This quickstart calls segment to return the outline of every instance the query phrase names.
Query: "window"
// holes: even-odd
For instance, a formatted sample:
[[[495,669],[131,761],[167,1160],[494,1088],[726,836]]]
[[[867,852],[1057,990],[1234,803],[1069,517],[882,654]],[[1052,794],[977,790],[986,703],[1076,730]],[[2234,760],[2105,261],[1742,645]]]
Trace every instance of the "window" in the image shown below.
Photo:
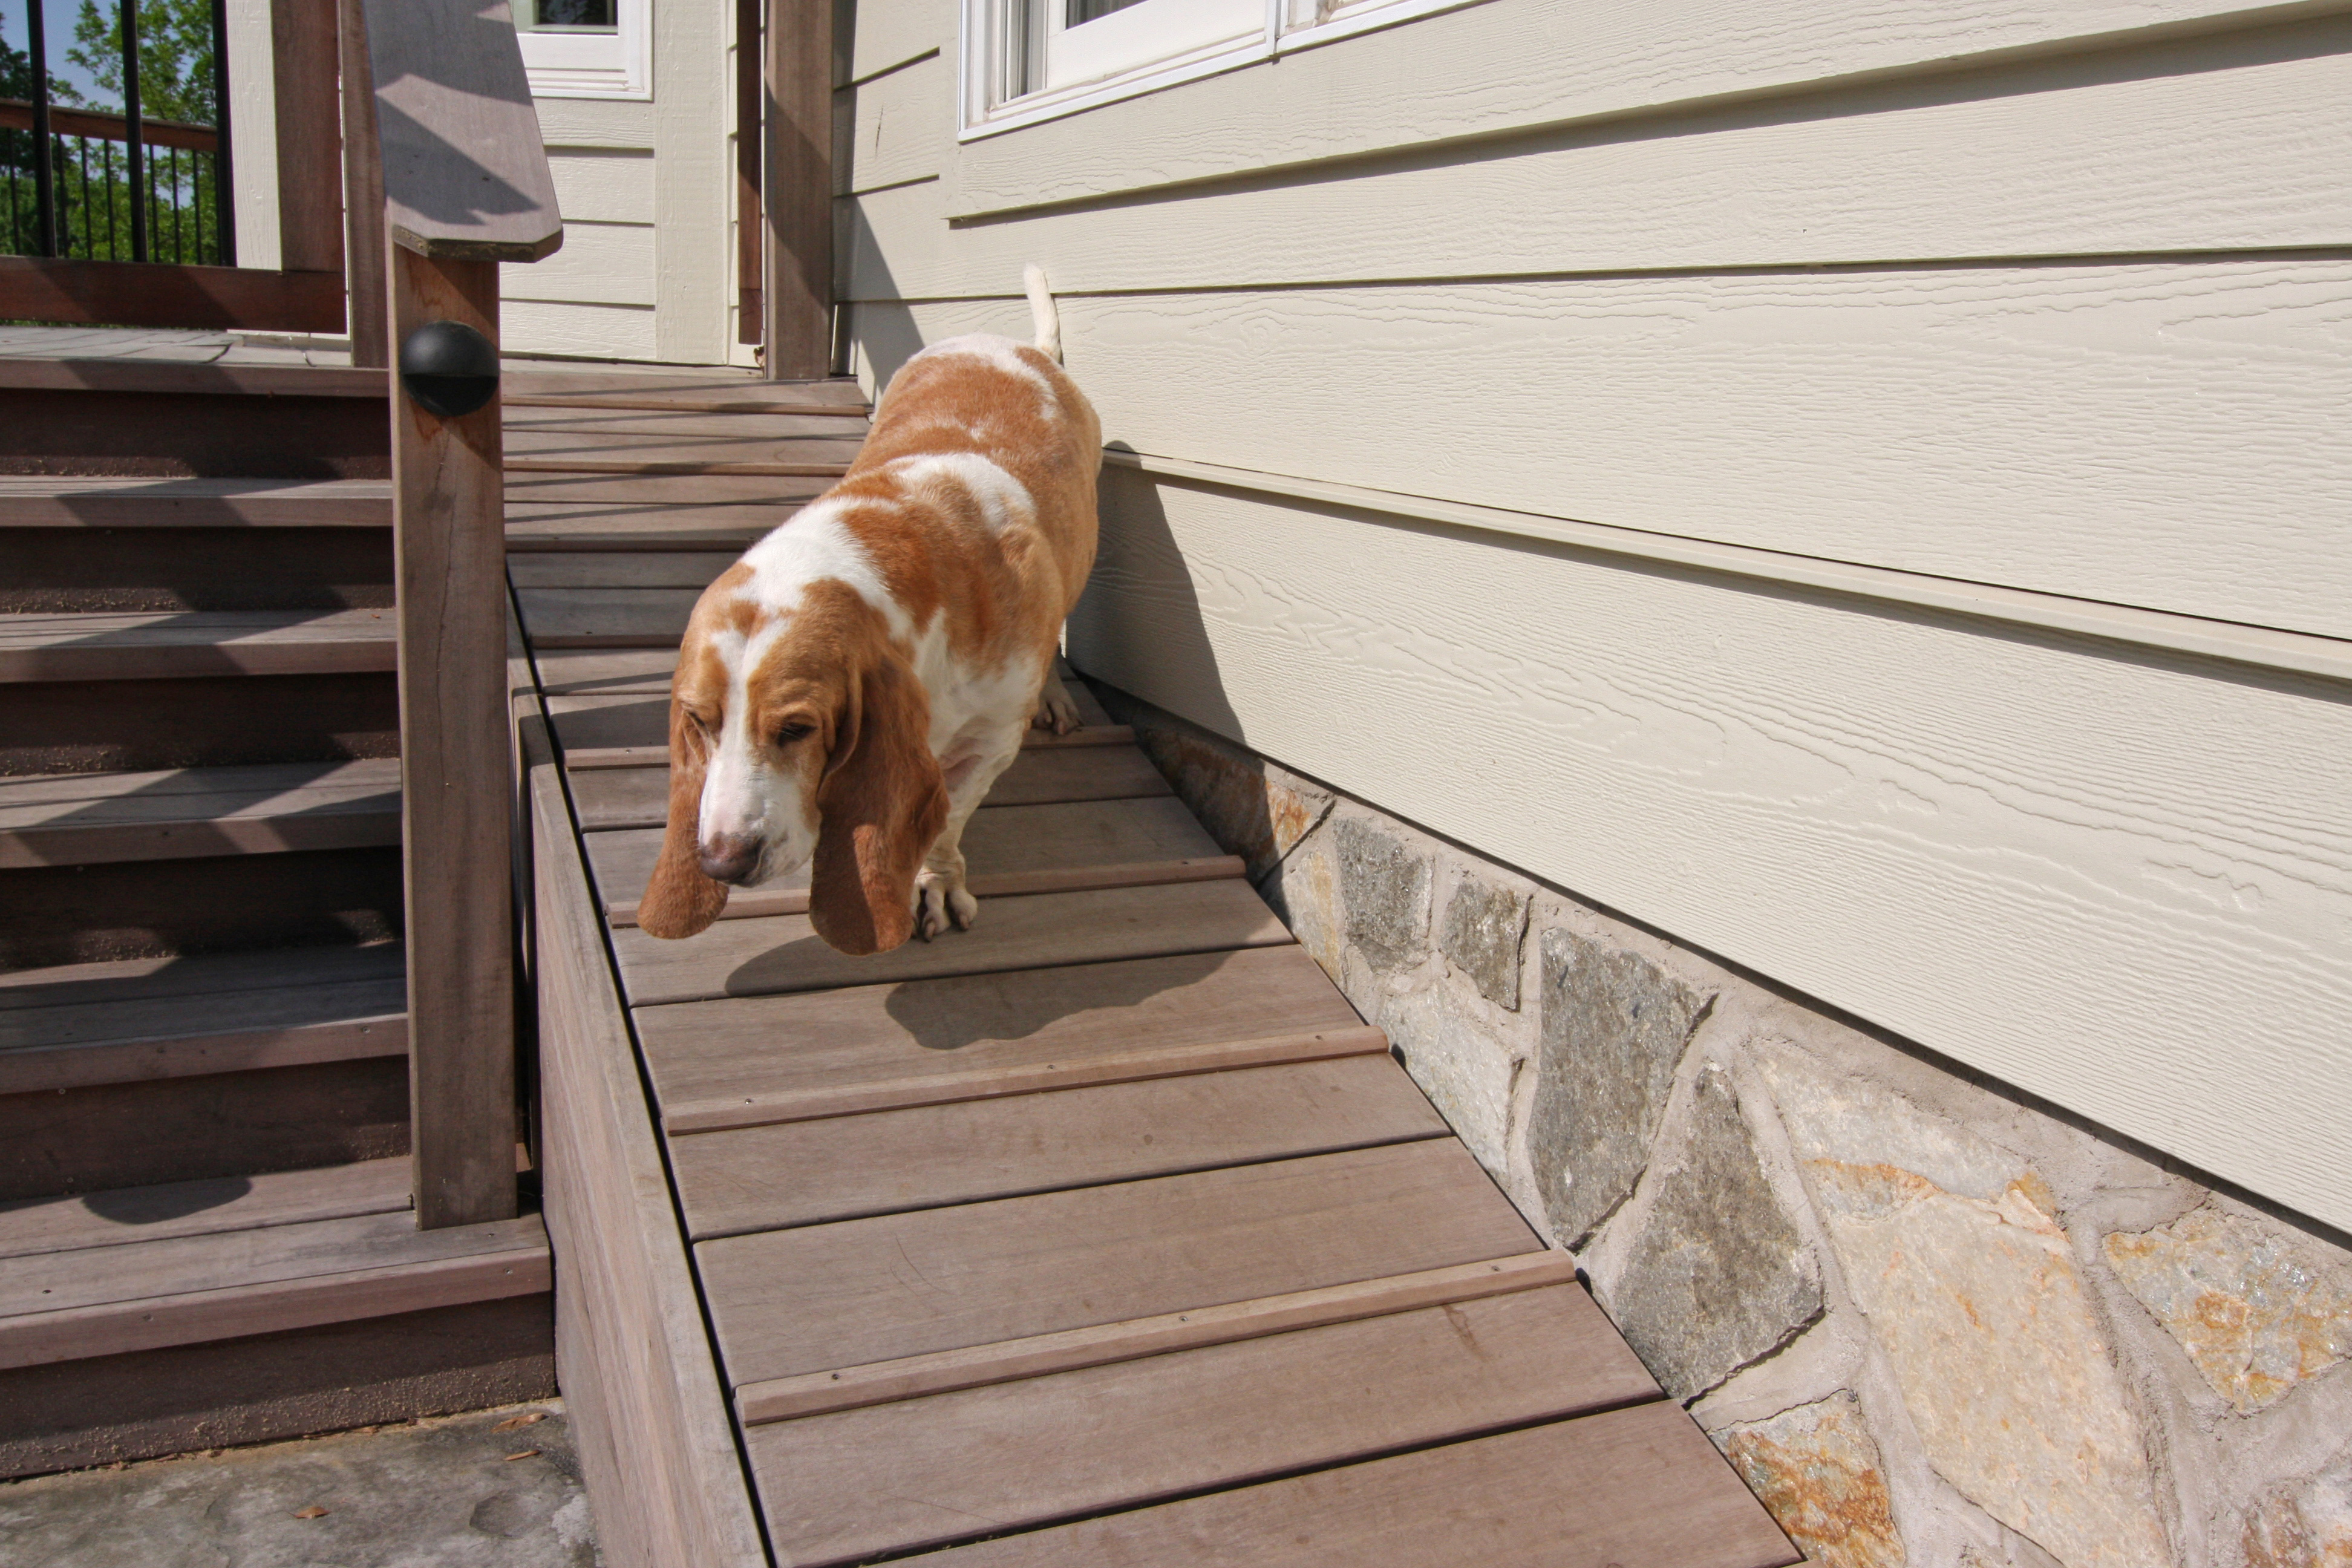
[[[963,138],[986,135],[1181,82],[1476,0],[966,0]]]
[[[543,98],[649,99],[651,95],[646,41],[648,0],[515,0],[514,12],[518,37],[533,95]]]

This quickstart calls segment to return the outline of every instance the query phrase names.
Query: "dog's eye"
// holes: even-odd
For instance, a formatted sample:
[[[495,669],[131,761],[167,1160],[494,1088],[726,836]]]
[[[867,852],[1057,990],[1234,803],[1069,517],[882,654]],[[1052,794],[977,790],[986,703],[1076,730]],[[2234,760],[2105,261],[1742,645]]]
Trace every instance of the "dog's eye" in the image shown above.
[[[812,725],[795,722],[783,725],[775,732],[775,744],[780,747],[787,746],[804,739],[814,732]]]

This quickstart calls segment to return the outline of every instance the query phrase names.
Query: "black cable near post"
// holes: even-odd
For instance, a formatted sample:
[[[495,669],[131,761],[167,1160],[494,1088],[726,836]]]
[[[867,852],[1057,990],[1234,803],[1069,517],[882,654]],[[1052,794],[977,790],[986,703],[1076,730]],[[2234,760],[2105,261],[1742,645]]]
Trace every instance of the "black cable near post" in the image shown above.
[[[32,127],[36,201],[36,255],[53,258],[57,253],[56,191],[51,162],[52,151],[45,34],[42,0],[28,0],[27,8],[32,90]]]
[[[236,266],[236,260],[232,176],[230,81],[227,51],[226,0],[213,0],[211,9],[214,51],[215,120],[217,141],[214,159],[214,192],[216,260],[223,266]]]
[[[130,190],[132,260],[149,260],[146,204],[149,195],[142,176],[144,165],[139,83],[137,0],[120,0],[121,25],[127,179]]]

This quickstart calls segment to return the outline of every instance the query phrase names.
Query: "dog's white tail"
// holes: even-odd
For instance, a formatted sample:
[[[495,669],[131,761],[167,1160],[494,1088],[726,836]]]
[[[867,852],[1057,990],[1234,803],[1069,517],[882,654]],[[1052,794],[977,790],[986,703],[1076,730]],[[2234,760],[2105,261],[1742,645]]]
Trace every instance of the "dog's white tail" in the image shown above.
[[[1042,268],[1033,263],[1025,266],[1024,276],[1024,288],[1032,309],[1035,347],[1059,363],[1064,362],[1058,311]]]

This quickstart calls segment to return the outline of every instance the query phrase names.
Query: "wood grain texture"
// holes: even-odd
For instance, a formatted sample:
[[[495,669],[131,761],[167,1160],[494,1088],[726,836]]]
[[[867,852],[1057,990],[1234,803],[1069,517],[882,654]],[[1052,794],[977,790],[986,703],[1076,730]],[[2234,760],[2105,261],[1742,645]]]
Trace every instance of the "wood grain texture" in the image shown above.
[[[858,422],[824,416],[790,416],[772,414],[696,414],[648,411],[531,409],[506,418],[507,447],[510,455],[551,461],[570,456],[621,460],[711,462],[770,461],[846,465],[856,455],[863,433]]]
[[[2326,349],[2348,330],[2341,305],[2352,263],[2253,261],[1594,279],[1076,300],[1063,312],[1064,338],[1111,436],[1139,451],[2322,635],[2352,634],[2352,544],[2336,529],[2352,466],[2331,427],[2352,389],[2352,356]],[[1476,362],[1514,395],[1433,405],[1423,390],[1432,360]],[[966,306],[917,310],[925,335],[1005,320]],[[1179,390],[1198,384],[1226,389],[1206,401]]]
[[[698,1243],[705,1291],[730,1384],[746,1383],[1397,1274],[1514,1256],[1534,1249],[1533,1235],[1457,1142],[1444,1139]]]
[[[767,312],[763,364],[770,379],[794,380],[826,376],[833,369],[834,271],[832,84],[834,72],[834,7],[830,0],[770,0],[762,39],[767,104],[763,302]]]
[[[280,267],[289,269],[344,273],[343,203],[339,87],[340,31],[336,0],[270,0]]]
[[[90,323],[164,328],[334,332],[344,327],[343,280],[341,271],[314,268],[279,272],[212,266],[0,257],[0,311],[9,320],[72,324]]]
[[[1399,1065],[1382,1056],[1360,1056],[1070,1089],[1055,1093],[977,1100],[672,1138],[670,1151],[681,1207],[695,1240],[1447,1135],[1449,1130]]]
[[[342,674],[386,671],[395,668],[396,622],[385,609],[324,612],[193,612],[174,614],[19,614],[0,620],[0,682],[36,682],[171,679],[225,676]]]
[[[1455,140],[1687,109],[1714,100],[1799,97],[1858,79],[1916,75],[2014,56],[2052,55],[2131,45],[2148,30],[2216,31],[2278,16],[2232,0],[2106,0],[2058,11],[2024,0],[1911,5],[1893,14],[1852,0],[1828,5],[1786,0],[1733,10],[1715,0],[1676,0],[1640,11],[1565,12],[1528,0],[1456,10],[1032,127],[965,145],[957,163],[960,217],[1320,163]]]
[[[138,528],[201,527],[390,528],[391,491],[387,481],[364,479],[314,481],[243,479],[93,479],[0,477],[0,527]]]
[[[383,162],[387,230],[397,245],[422,255],[476,260],[536,261],[562,244],[563,232],[538,121],[506,0],[367,0],[365,19]]]
[[[725,549],[740,552],[786,520],[826,486],[823,478],[751,481],[777,486],[800,486],[799,491],[764,502],[669,507],[650,504],[518,500],[535,482],[550,480],[563,486],[613,482],[585,476],[531,475],[520,475],[509,484],[507,531],[510,557],[526,552],[545,552]],[[693,487],[698,490],[713,480],[702,478]],[[676,486],[674,481],[630,481]]]
[[[992,806],[1164,796],[1172,793],[1162,776],[1138,750],[1124,747],[1024,748],[993,786],[987,800]],[[660,767],[585,769],[572,779],[574,800],[584,829],[650,826],[665,820],[667,769]]]
[[[1225,879],[1195,883],[997,898],[988,901],[972,929],[858,959],[839,953],[815,935],[805,914],[720,922],[685,942],[662,942],[632,926],[614,931],[614,953],[633,1005],[647,1005],[1028,969],[1042,966],[1287,944],[1291,936],[1244,880]]]
[[[1537,1252],[1467,1265],[1419,1271],[865,1365],[746,1384],[736,1392],[739,1415],[747,1425],[780,1421],[1067,1372],[1418,1309],[1576,1282],[1575,1264],[1566,1253]]]
[[[399,764],[384,758],[337,764],[296,763],[129,773],[37,775],[0,779],[0,868],[384,845],[399,843]]]
[[[495,401],[473,414],[444,421],[402,395],[394,410],[394,476],[400,639],[404,908],[418,912],[409,945],[410,1089],[418,1226],[460,1226],[512,1215],[517,1201],[509,1155],[514,1076],[509,747],[499,409]],[[482,260],[436,260],[395,246],[390,255],[392,334],[399,342],[428,320],[457,321],[498,342],[497,265]],[[390,61],[420,69],[430,57],[411,59],[396,29],[424,25],[436,12],[389,17],[372,6],[368,22],[381,80]],[[387,163],[387,184],[398,227],[398,183]]]
[[[830,1564],[1045,1523],[1654,1397],[1656,1386],[1581,1289],[1571,1283],[751,1428],[746,1441],[777,1545],[796,1563]],[[1738,1484],[1717,1467],[1697,1473],[1717,1489]]]
[[[407,1045],[404,979],[396,973],[387,978],[185,996],[142,997],[0,1011],[0,1094],[34,1093],[405,1055]]]
[[[1083,1082],[1097,1062],[1122,1077],[1198,1069],[1203,1050],[1276,1036],[1303,1056],[1317,1034],[1334,1036],[1346,1050],[1384,1049],[1314,963],[1294,945],[856,987],[814,994],[639,1007],[635,1015],[649,1073],[668,1126],[676,1131],[1009,1092],[1029,1092],[1064,1078]],[[772,1047],[789,1037],[790,1051]]]
[[[519,588],[552,587],[690,587],[699,590],[739,558],[740,551],[725,547],[697,550],[547,552],[509,562],[509,579]]]
[[[1424,1568],[1490,1568],[1496,1563],[1541,1563],[1548,1568],[1787,1568],[1802,1559],[1680,1408],[1661,1401],[972,1545],[937,1554],[939,1568],[1158,1568],[1180,1562],[1200,1568],[1298,1568],[1349,1562],[1407,1562]]]
[[[336,0],[342,173],[344,245],[352,364],[356,368],[388,368],[392,363],[389,335],[383,163],[368,55],[364,0]]]
[[[0,1205],[0,1258],[401,1211],[409,1205],[409,1174],[405,1160],[393,1157],[314,1170],[269,1173],[73,1196],[33,1199]]]
[[[962,841],[978,897],[982,877],[1005,881],[1026,875],[1097,871],[1138,872],[1160,865],[1165,880],[1182,877],[1173,867],[1190,861],[1221,861],[1220,851],[1179,800],[1169,798],[982,808],[968,824]],[[659,847],[660,830],[638,829],[587,835],[585,847],[608,912],[633,906],[649,877]],[[805,907],[807,879],[804,871],[771,886],[732,892],[729,906],[763,897],[791,896]],[[0,783],[0,801],[6,800],[6,786]],[[5,830],[5,808],[0,808],[0,830]]]
[[[404,1241],[350,1254],[356,1266],[339,1267],[331,1255],[313,1258],[310,1271],[166,1295],[150,1295],[0,1318],[0,1368],[22,1367],[305,1328],[545,1292],[552,1275],[542,1226],[536,1216],[427,1233],[414,1230],[404,1215],[389,1216]],[[275,1231],[191,1239],[210,1250],[227,1254],[249,1234],[278,1237],[312,1226],[286,1226]],[[128,1253],[128,1247],[96,1249],[101,1255]],[[16,1260],[11,1270],[30,1272],[26,1260]],[[165,1241],[143,1245],[162,1248],[184,1244]]]
[[[2352,830],[2329,759],[2352,750],[2352,710],[2322,683],[2028,634],[1658,569],[1622,570],[1553,546],[1470,544],[1446,531],[1113,477],[1105,483],[1105,551],[1071,633],[1076,658],[1092,673],[1414,821],[2333,1224],[2352,1219],[2333,1173],[2352,1157],[2329,1018],[2352,1001],[2343,970],[2314,939],[2352,920]],[[1495,741],[1491,752],[1388,745],[1392,715],[1442,707]]]
[[[670,1563],[761,1568],[768,1563],[744,1479],[623,1013],[595,920],[559,778],[542,750],[528,754],[533,874],[547,1216],[563,1304],[556,1321],[557,1357],[605,1559],[616,1568],[667,1568]]]

